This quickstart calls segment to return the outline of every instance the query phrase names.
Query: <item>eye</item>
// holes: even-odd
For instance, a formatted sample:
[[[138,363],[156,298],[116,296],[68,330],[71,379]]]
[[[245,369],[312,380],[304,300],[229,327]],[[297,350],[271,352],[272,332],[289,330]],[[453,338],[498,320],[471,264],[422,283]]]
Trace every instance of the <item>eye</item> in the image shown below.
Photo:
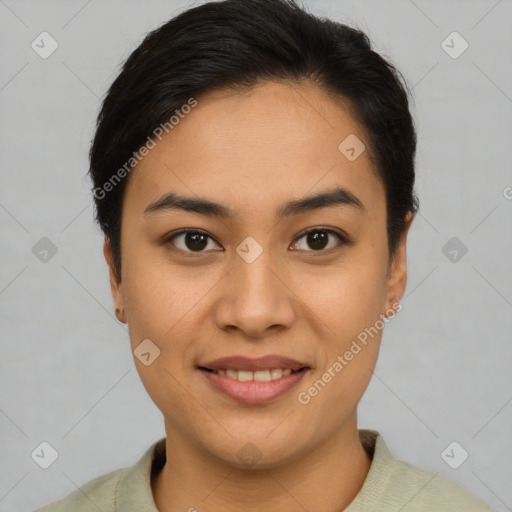
[[[309,230],[301,235],[293,245],[295,250],[300,250],[308,252],[328,252],[333,249],[342,245],[350,245],[352,242],[343,235],[333,230],[325,228],[315,228]],[[179,250],[191,254],[195,253],[198,254],[211,250],[222,250],[219,245],[207,232],[195,229],[185,229],[171,235],[164,240],[165,245],[170,243]],[[304,239],[304,242],[300,242]]]
[[[164,243],[171,243],[180,250],[189,253],[198,253],[205,252],[205,249],[212,249],[211,244],[219,247],[210,235],[203,231],[197,230],[182,230],[168,237],[167,237]]]
[[[342,245],[350,245],[351,242],[343,235],[331,229],[318,228],[314,228],[302,234],[297,240],[294,245],[297,246],[298,250],[304,250],[308,252],[329,252],[330,249],[334,249]],[[301,245],[300,241],[303,239],[305,240]],[[312,249],[307,249],[306,247],[310,247]]]

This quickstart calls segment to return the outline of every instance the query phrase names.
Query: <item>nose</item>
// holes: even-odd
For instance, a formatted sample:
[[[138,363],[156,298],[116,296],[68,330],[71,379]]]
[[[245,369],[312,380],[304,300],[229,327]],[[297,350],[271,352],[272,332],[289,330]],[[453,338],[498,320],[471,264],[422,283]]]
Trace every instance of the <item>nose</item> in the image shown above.
[[[240,330],[246,337],[255,338],[267,337],[270,331],[284,330],[291,327],[296,317],[295,297],[287,281],[286,277],[276,261],[272,261],[268,251],[264,251],[256,260],[249,263],[242,258],[236,255],[233,267],[223,281],[221,296],[215,305],[214,312],[216,325],[222,330]]]

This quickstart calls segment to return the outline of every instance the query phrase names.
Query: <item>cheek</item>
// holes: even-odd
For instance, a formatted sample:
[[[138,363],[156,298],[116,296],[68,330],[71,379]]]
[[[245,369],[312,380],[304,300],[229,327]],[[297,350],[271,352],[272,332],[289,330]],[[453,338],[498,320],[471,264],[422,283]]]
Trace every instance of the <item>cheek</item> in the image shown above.
[[[126,257],[124,288],[130,341],[136,367],[143,385],[151,399],[167,418],[172,418],[175,424],[180,424],[180,417],[175,417],[176,411],[183,411],[191,408],[193,413],[200,417],[200,412],[190,407],[190,394],[194,391],[187,388],[188,377],[186,365],[188,348],[193,345],[198,323],[194,317],[195,308],[205,292],[197,289],[178,272],[172,272],[155,264],[151,264],[149,259]],[[158,356],[147,366],[137,358],[137,347],[147,338],[157,346]]]
[[[386,280],[385,265],[377,263],[382,259],[368,255],[364,256],[359,253],[356,258],[348,259],[341,265],[334,268],[325,268],[314,279],[302,278],[301,297],[307,297],[306,305],[322,321],[317,323],[323,328],[318,338],[322,341],[322,355],[321,366],[316,377],[322,379],[325,374],[325,388],[329,389],[324,396],[326,400],[338,400],[355,405],[368,384],[377,360],[382,332],[385,324],[380,317],[386,294]],[[321,382],[318,387],[323,388]]]
[[[355,336],[363,329],[373,324],[379,317],[385,299],[386,287],[386,278],[384,265],[377,264],[375,260],[371,261],[355,254],[353,258],[345,260],[342,264],[315,269],[314,273],[302,272],[300,276],[296,276],[296,282],[293,288],[304,303],[322,320],[327,332],[336,340],[341,342]]]
[[[173,338],[173,333],[181,329],[187,324],[188,316],[205,293],[204,284],[195,279],[193,284],[188,276],[179,269],[149,257],[143,257],[134,253],[133,257],[127,256],[123,263],[124,273],[123,282],[126,308],[130,330],[136,336],[153,337],[157,340],[167,340]]]

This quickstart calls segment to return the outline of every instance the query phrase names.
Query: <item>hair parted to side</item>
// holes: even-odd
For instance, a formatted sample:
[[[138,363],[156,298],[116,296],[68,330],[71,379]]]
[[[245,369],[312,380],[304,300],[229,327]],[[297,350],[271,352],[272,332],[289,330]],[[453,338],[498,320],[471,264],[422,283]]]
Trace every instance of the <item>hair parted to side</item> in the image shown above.
[[[386,190],[388,250],[391,258],[405,229],[405,216],[410,210],[414,217],[420,204],[414,190],[415,171],[416,131],[409,109],[407,88],[402,75],[393,65],[373,50],[366,34],[347,25],[310,14],[293,0],[224,0],[199,5],[183,12],[148,34],[128,58],[107,93],[98,116],[96,131],[90,150],[90,173],[94,191],[107,189],[105,185],[129,161],[142,145],[154,137],[154,131],[193,98],[222,87],[250,87],[262,81],[292,81],[313,80],[333,96],[348,101],[356,118],[365,127],[369,153]],[[124,178],[108,189],[108,193],[94,194],[96,219],[106,238],[110,240],[116,274],[121,279],[121,223],[123,195],[129,174]]]

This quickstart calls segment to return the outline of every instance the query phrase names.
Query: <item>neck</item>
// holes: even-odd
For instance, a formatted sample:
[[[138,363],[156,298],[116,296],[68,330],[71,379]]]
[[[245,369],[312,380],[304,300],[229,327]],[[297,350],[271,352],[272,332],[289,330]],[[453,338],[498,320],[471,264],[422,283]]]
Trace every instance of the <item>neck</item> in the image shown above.
[[[219,512],[271,510],[281,509],[289,511],[318,510],[320,502],[321,509],[327,512],[337,512],[346,508],[361,489],[371,465],[371,460],[361,444],[358,433],[355,414],[351,421],[331,439],[305,453],[300,459],[268,469],[239,469],[207,454],[166,424],[166,445],[167,461],[162,469],[151,482],[155,502],[160,512],[197,511]]]

